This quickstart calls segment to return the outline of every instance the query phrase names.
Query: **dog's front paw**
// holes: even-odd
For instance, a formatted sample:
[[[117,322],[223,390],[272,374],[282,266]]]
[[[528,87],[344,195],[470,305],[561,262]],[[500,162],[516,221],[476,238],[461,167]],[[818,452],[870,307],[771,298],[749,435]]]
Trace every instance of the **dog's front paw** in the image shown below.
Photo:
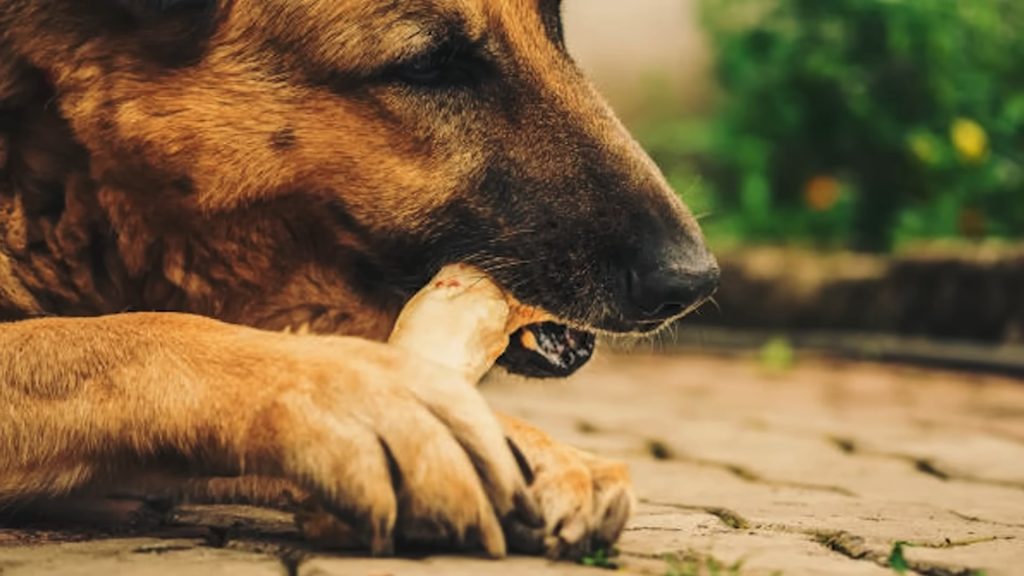
[[[530,490],[542,509],[544,529],[532,530],[519,525],[506,527],[510,547],[513,551],[530,554],[543,554],[555,558],[577,559],[591,552],[608,548],[618,541],[634,508],[634,498],[627,466],[623,463],[607,460],[556,442],[542,432],[518,420],[503,417],[505,432],[521,454],[520,465],[528,471]]]
[[[307,359],[297,372],[285,376],[295,383],[285,387],[262,409],[252,428],[250,458],[264,463],[262,472],[285,477],[311,493],[317,505],[344,522],[328,522],[318,515],[306,519],[304,530],[321,542],[330,537],[341,546],[369,546],[377,554],[391,553],[397,535],[412,540],[446,544],[459,549],[481,547],[493,556],[504,556],[506,549],[502,526],[521,516],[539,522],[518,466],[500,425],[476,390],[449,371],[416,361],[388,346],[338,339],[310,339],[301,347]],[[336,362],[333,346],[347,346],[344,363]],[[319,346],[332,357],[312,353]]]

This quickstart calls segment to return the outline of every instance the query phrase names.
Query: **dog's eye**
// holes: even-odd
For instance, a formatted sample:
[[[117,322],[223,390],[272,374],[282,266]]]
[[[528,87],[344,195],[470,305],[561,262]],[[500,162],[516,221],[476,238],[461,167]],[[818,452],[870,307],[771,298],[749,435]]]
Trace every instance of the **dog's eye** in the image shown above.
[[[444,47],[401,64],[395,69],[395,78],[403,83],[416,86],[431,87],[439,87],[465,85],[474,80],[476,69],[472,58],[450,47]]]
[[[420,57],[410,63],[402,65],[398,70],[397,75],[400,80],[412,84],[432,85],[441,83],[448,74],[448,62],[431,57]]]

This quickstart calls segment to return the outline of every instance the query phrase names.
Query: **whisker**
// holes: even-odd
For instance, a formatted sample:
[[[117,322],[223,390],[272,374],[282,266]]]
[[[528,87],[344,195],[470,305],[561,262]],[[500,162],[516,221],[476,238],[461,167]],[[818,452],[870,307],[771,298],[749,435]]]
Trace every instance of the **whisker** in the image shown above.
[[[721,315],[723,311],[717,299],[712,296],[713,297],[709,297],[706,303],[709,303],[714,306],[717,312]]]

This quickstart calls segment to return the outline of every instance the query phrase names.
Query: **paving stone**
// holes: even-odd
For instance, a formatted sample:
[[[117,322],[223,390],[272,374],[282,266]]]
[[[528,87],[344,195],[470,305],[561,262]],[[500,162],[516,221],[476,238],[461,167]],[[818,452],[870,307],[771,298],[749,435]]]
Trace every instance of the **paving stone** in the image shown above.
[[[456,557],[434,557],[418,560],[386,559],[382,560],[330,558],[317,558],[304,563],[298,576],[493,576],[515,574],[545,576],[600,576],[600,572],[592,568],[563,563],[556,563],[534,558],[513,558],[502,561]]]
[[[951,543],[948,547],[931,548],[927,547],[905,547],[905,557],[912,568],[922,568],[937,567],[945,569],[949,574],[963,574],[971,571],[982,572],[987,576],[1016,576],[1021,574],[1024,563],[1021,541],[1012,539],[1000,539],[987,541]]]
[[[649,527],[652,519],[640,514],[621,546],[627,556],[658,557],[679,552],[714,556],[725,564],[745,558],[744,570],[790,574],[883,573],[894,542],[911,541],[930,546],[913,548],[910,554],[921,555],[919,568],[939,574],[984,569],[990,574],[1011,572],[1024,561],[1024,490],[1016,483],[1024,466],[1024,444],[1013,435],[1018,419],[1024,420],[1024,386],[1012,380],[875,365],[811,361],[785,373],[766,372],[758,363],[730,358],[684,357],[652,357],[624,362],[612,357],[591,374],[539,390],[533,385],[512,380],[494,384],[487,392],[498,407],[529,418],[561,439],[630,462],[640,498],[676,509]],[[707,510],[727,511],[744,521],[740,531],[709,521]],[[996,411],[1003,426],[992,427],[992,413]],[[653,457],[652,443],[657,443],[660,460]],[[948,543],[978,543],[948,547]],[[762,538],[772,546],[759,547]]]
[[[989,576],[1021,574],[1024,563],[1024,382],[993,377],[824,360],[803,360],[792,370],[772,373],[755,361],[734,357],[691,356],[605,355],[581,375],[566,382],[538,383],[496,376],[484,388],[495,408],[526,418],[565,442],[629,463],[642,504],[620,544],[623,573],[688,576],[715,568],[728,575],[884,575],[895,542],[910,542],[903,555],[914,573],[943,576],[982,570]],[[379,560],[322,553],[302,544],[286,514],[251,508],[190,506],[179,508],[158,528],[140,523],[136,539],[109,527],[102,531],[0,529],[0,576],[52,574],[297,574],[302,576],[533,575],[599,575],[593,568],[518,556],[504,561],[449,556]],[[122,503],[107,520],[115,525],[139,517],[139,511]]]
[[[203,546],[201,541],[139,538],[135,539],[116,539],[77,543],[0,548],[0,573],[4,576],[117,576],[121,575],[154,576],[160,575],[193,576],[239,575],[254,576],[287,576],[284,566],[279,559],[264,554],[216,549]]]

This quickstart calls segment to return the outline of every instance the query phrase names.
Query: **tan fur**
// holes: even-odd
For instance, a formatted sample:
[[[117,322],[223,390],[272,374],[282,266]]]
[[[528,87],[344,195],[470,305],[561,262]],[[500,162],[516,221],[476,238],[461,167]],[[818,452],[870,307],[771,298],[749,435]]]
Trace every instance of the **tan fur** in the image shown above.
[[[633,243],[638,230],[659,230],[659,241],[704,249],[696,223],[651,162],[568,58],[556,30],[556,0],[402,0],[220,0],[206,36],[192,40],[192,20],[132,17],[109,0],[5,0],[0,6],[0,323],[0,412],[0,501],[10,502],[136,485],[168,484],[171,492],[272,502],[282,489],[313,498],[351,526],[361,545],[388,552],[396,531],[414,539],[425,531],[465,545],[477,540],[494,556],[505,553],[507,539],[521,548],[558,554],[617,539],[630,509],[628,478],[620,467],[558,445],[523,423],[498,420],[473,388],[448,391],[450,376],[382,343],[413,292],[444,264],[465,260],[480,266],[520,298],[573,324],[611,331],[641,329],[625,321],[605,259],[642,249]],[[441,91],[402,85],[389,74],[454,28],[489,62],[478,87]],[[516,475],[477,472],[510,469],[504,434],[517,444],[537,478],[532,488]],[[170,65],[155,55],[168,47],[198,55]],[[541,503],[544,529],[530,529],[532,496]]]

